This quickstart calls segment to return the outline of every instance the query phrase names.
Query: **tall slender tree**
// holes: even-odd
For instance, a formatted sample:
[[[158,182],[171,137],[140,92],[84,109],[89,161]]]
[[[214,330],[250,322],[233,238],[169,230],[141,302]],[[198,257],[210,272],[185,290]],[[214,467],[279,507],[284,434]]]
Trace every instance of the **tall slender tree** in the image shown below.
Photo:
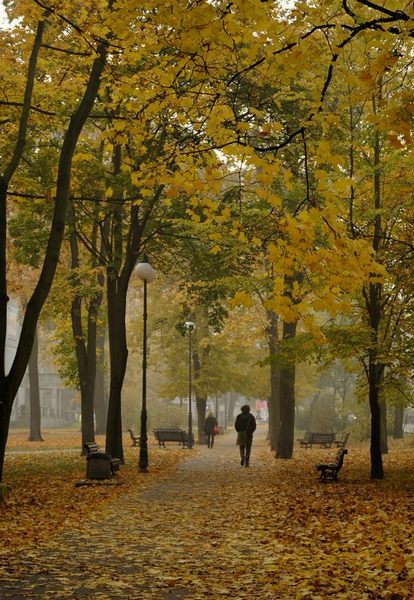
[[[100,41],[94,48],[95,56],[89,64],[89,70],[86,80],[80,89],[80,98],[71,113],[69,122],[65,124],[57,169],[56,186],[56,196],[50,232],[38,281],[34,291],[28,302],[23,320],[21,332],[15,356],[9,372],[0,371],[0,479],[3,474],[4,455],[8,434],[10,418],[13,403],[30,358],[37,324],[41,309],[50,290],[56,269],[63,236],[70,190],[72,158],[79,138],[96,99],[105,65],[107,46],[106,41]],[[37,63],[43,40],[46,21],[42,20],[38,23],[29,59],[24,96],[20,114],[19,125],[13,150],[0,178],[0,353],[4,358],[6,345],[7,317],[7,285],[6,272],[7,222],[7,197],[11,180],[18,167],[24,151],[28,130],[37,71]]]

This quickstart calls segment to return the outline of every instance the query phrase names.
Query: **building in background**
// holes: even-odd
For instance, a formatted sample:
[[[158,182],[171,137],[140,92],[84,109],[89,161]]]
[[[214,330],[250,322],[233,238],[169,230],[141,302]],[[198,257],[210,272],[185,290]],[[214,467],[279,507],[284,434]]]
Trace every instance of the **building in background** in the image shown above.
[[[404,433],[414,433],[414,409],[412,408],[408,408],[405,410],[403,428]]]
[[[41,426],[45,428],[62,427],[70,426],[79,421],[80,412],[79,397],[77,391],[64,386],[52,364],[42,363],[39,367],[39,385],[41,412]],[[16,396],[13,406],[10,423],[10,427],[29,427],[30,421],[30,406],[29,381],[27,371]],[[16,351],[20,331],[19,316],[19,311],[17,303],[11,300],[8,304],[8,322],[6,346],[6,370],[9,370]]]

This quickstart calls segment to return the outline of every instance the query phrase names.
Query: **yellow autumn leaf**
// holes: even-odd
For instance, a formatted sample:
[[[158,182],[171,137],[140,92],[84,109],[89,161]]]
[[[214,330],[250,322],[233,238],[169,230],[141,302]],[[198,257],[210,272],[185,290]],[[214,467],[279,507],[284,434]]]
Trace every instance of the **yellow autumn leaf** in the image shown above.
[[[241,291],[238,291],[230,301],[229,303],[231,307],[236,307],[234,306],[242,305],[248,308],[252,306],[253,306],[253,301],[250,295],[245,292]]]

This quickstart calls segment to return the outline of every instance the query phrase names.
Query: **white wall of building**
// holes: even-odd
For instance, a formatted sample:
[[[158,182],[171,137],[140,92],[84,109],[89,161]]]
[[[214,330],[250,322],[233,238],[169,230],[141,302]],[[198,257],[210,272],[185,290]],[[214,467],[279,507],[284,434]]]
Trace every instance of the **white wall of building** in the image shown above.
[[[76,420],[74,406],[75,390],[65,388],[52,365],[39,365],[39,383],[41,414],[41,427],[63,427],[72,425]],[[30,422],[29,384],[27,370],[14,402],[10,422],[11,427],[28,427]],[[17,303],[11,300],[8,304],[8,325],[6,345],[6,355],[5,359],[6,373],[9,370],[15,355],[20,332],[19,311]]]

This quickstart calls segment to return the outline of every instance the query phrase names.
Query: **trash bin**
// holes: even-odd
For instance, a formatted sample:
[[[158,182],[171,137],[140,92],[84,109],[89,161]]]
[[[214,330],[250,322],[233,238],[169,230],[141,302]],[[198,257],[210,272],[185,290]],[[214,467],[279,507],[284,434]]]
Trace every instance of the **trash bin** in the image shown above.
[[[110,459],[110,455],[106,453],[102,452],[96,452],[86,456],[86,460],[87,468],[86,477],[89,479],[108,479],[112,477],[112,473]]]

